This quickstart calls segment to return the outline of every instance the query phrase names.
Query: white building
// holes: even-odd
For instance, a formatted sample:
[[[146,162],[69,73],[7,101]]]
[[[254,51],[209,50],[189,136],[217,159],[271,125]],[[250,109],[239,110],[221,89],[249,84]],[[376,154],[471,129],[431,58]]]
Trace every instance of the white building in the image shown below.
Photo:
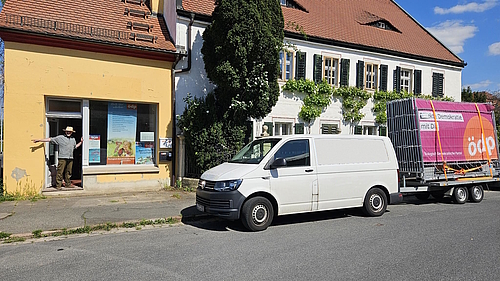
[[[356,86],[371,92],[378,90],[403,90],[413,93],[450,97],[460,102],[461,88],[461,71],[467,64],[434,37],[393,0],[280,0],[285,21],[285,41],[296,47],[288,53],[281,53],[282,71],[281,86],[289,79],[302,78],[320,81],[326,78],[333,87],[348,86]],[[202,34],[211,21],[211,14],[214,8],[214,0],[176,0],[177,18],[174,41],[178,47],[186,49],[188,54],[177,66],[178,71],[175,76],[176,114],[181,115],[185,106],[183,100],[189,93],[193,96],[203,96],[214,88],[206,76],[201,49],[203,43]],[[357,125],[343,121],[341,101],[335,101],[311,124],[305,124],[298,116],[303,104],[304,94],[282,92],[276,105],[270,114],[261,120],[254,120],[253,137],[261,135],[263,124],[268,126],[270,135],[292,134],[299,133],[385,134],[384,124],[377,124],[374,117],[372,99],[362,111],[366,115]],[[182,73],[179,69],[187,69]]]

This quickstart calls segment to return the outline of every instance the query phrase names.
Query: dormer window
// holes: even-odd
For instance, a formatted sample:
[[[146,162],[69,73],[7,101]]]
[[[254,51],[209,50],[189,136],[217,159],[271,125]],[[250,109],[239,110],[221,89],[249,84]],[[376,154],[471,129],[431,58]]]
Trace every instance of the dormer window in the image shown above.
[[[293,0],[280,0],[280,5],[286,7],[296,9],[306,12],[308,12],[304,7],[297,3]]]
[[[381,21],[380,21],[376,23],[377,27],[382,29],[386,29],[386,23]]]
[[[385,20],[380,20],[367,24],[380,29],[394,31],[399,32],[399,30],[397,29],[387,21]]]

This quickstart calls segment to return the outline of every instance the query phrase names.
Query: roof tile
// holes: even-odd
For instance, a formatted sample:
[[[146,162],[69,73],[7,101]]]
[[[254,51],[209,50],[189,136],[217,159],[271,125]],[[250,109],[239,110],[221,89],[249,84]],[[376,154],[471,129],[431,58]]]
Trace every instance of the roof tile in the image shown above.
[[[443,45],[392,0],[294,0],[307,11],[286,7],[282,7],[285,24],[285,30],[294,33],[301,34],[294,28],[298,25],[308,36],[362,46],[371,47],[409,55],[439,60],[459,64],[463,64],[462,60]],[[215,0],[182,0],[184,10],[204,15],[211,15],[215,7]],[[387,30],[368,25],[378,20],[387,20],[396,30]]]
[[[132,13],[127,14],[127,10],[136,10],[145,15],[152,13],[147,6],[130,3],[126,3],[119,0],[78,0],[64,1],[42,0],[7,0],[0,14],[0,28],[32,32],[48,35],[60,36],[77,39],[94,40],[103,43],[111,43],[130,47],[143,48],[158,51],[176,52],[167,28],[162,16],[151,16],[147,17]],[[149,31],[142,28],[131,30],[129,22],[139,24],[139,26],[153,26]],[[133,34],[140,34],[138,37]]]

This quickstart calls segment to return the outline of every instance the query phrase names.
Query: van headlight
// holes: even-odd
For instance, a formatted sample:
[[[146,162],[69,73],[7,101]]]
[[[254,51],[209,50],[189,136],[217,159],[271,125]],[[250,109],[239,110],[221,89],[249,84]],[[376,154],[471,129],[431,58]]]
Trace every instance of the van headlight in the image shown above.
[[[242,179],[237,179],[239,180],[233,180],[216,182],[214,188],[214,190],[219,191],[233,191],[237,189],[241,185],[242,181]]]

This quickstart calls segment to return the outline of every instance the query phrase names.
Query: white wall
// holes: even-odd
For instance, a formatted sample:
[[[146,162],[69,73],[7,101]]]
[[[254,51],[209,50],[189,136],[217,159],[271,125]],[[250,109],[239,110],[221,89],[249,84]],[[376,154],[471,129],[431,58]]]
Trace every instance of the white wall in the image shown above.
[[[432,89],[432,72],[439,72],[444,74],[444,90],[445,96],[451,97],[456,101],[460,101],[461,91],[461,68],[386,55],[331,46],[322,44],[299,41],[285,38],[285,41],[289,42],[302,52],[306,52],[306,78],[313,80],[313,55],[327,53],[342,58],[350,59],[349,86],[356,86],[356,64],[359,60],[380,62],[378,63],[388,65],[388,91],[393,90],[393,70],[398,66],[422,71],[422,93],[431,95]],[[204,69],[201,51],[202,43],[202,34],[207,24],[202,22],[195,21],[192,30],[192,68],[190,72],[176,75],[176,114],[181,115],[185,106],[183,100],[189,92],[193,96],[204,96],[215,87],[208,80]],[[303,103],[304,94],[282,92],[275,107],[269,115],[262,120],[254,120],[254,136],[258,136],[262,131],[263,122],[300,122],[298,115]],[[335,100],[311,126],[309,131],[306,127],[306,133],[319,134],[322,123],[339,123],[342,134],[353,134],[352,124],[342,122],[342,110],[340,101]],[[188,18],[177,17],[177,45],[186,45],[187,34]],[[365,117],[361,120],[360,125],[375,125],[374,116],[372,111],[373,103],[371,99],[363,110]],[[187,66],[187,57],[177,65],[177,69]]]

